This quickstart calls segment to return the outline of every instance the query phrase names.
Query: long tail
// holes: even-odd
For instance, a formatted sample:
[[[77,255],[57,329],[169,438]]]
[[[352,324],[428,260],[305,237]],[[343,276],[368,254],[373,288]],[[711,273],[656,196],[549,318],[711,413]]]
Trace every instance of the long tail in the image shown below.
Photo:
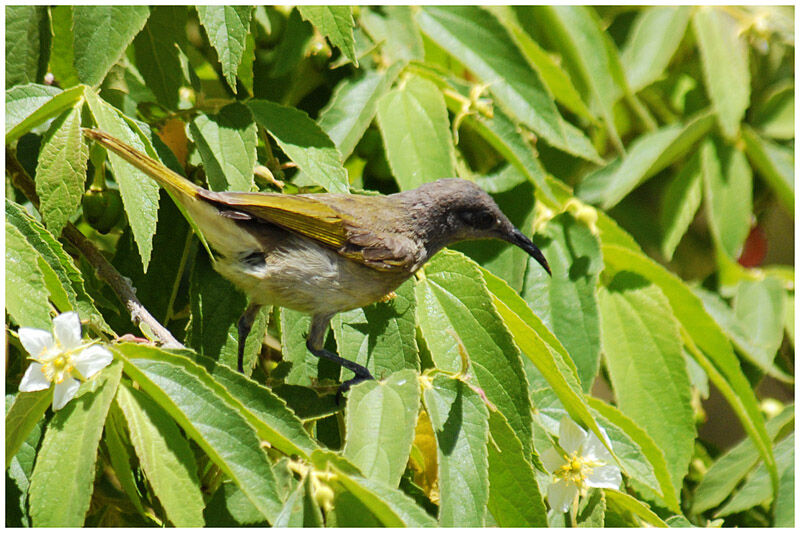
[[[84,128],[82,130],[85,136],[99,143],[119,156],[146,174],[170,192],[179,196],[196,197],[198,192],[201,188],[140,151],[112,136],[102,131]]]

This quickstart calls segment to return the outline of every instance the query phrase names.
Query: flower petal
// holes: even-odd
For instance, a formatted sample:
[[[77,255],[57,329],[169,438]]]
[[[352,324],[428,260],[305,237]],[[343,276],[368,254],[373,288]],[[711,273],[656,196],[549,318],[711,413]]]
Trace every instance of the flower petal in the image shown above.
[[[559,512],[564,512],[568,511],[575,497],[578,494],[578,490],[575,484],[564,480],[560,480],[548,486],[548,501],[552,509],[553,509]]]
[[[23,392],[33,392],[48,389],[51,384],[42,371],[42,365],[34,362],[30,364],[21,381],[18,389]]]
[[[553,473],[566,463],[566,459],[554,448],[552,447],[545,450],[540,456],[540,460],[547,471],[552,474]]]
[[[96,345],[92,345],[83,350],[79,353],[73,356],[73,362],[76,369],[82,377],[87,379],[112,362],[113,357],[109,350],[102,346]]]
[[[586,482],[586,486],[601,488],[618,489],[622,481],[620,470],[617,466],[609,464],[593,468],[591,472],[587,477]]]
[[[50,348],[54,346],[54,339],[50,332],[44,330],[33,328],[21,327],[18,331],[19,338],[21,343],[25,349],[32,357],[37,358],[46,352]]]
[[[559,444],[569,455],[580,450],[586,437],[586,432],[570,418],[567,416],[560,421],[559,428]]]
[[[593,460],[599,460],[608,463],[615,463],[614,458],[605,446],[595,434],[591,433],[588,437],[583,448],[583,456]],[[600,429],[606,441],[611,445],[611,441],[605,429],[601,427]]]
[[[76,379],[68,378],[62,382],[56,384],[54,392],[53,405],[53,410],[59,410],[75,396],[79,388],[80,384]]]
[[[53,328],[55,337],[64,349],[69,350],[78,347],[81,343],[81,325],[78,313],[72,311],[61,314],[54,318],[53,323]]]

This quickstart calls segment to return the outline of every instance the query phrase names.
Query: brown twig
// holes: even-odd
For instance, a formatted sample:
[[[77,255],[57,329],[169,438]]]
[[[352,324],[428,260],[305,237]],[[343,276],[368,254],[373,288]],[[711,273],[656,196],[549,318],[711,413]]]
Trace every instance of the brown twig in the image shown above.
[[[104,281],[109,285],[120,301],[128,310],[133,324],[137,326],[144,325],[152,334],[161,345],[167,348],[183,348],[182,344],[176,340],[170,332],[153,317],[136,297],[134,288],[130,284],[102,254],[93,243],[82,234],[72,223],[68,223],[61,234],[82,253],[87,260],[95,269],[98,278]],[[13,183],[28,199],[38,210],[39,200],[33,181],[14,155],[6,147],[6,169],[10,176]]]

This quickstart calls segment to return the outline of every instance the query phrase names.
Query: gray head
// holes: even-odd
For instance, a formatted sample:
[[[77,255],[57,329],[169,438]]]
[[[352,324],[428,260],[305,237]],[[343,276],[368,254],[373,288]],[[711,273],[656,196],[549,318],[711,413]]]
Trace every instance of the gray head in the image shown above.
[[[511,243],[521,248],[531,256],[550,274],[549,265],[540,250],[517,228],[507,218],[488,194],[471,181],[457,178],[448,178],[425,184],[416,189],[397,194],[402,198],[414,220],[414,226],[426,243],[430,256],[443,247],[462,240],[485,239],[500,239]]]

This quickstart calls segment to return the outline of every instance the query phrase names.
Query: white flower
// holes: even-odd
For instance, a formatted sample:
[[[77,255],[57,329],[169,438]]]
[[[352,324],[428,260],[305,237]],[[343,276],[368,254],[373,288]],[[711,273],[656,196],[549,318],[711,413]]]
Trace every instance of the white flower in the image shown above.
[[[18,333],[21,342],[33,361],[25,372],[19,387],[21,392],[30,392],[48,389],[55,382],[53,409],[59,410],[76,395],[81,381],[86,380],[111,363],[113,356],[106,348],[89,343],[81,343],[81,326],[78,314],[74,312],[66,312],[53,319],[53,335],[48,331],[32,328],[20,327]]]
[[[548,488],[548,500],[552,508],[560,512],[566,512],[578,494],[585,495],[588,487],[617,489],[622,481],[620,470],[609,451],[593,433],[588,433],[566,416],[559,424],[559,443],[565,454],[553,448],[547,449],[541,456],[542,463],[552,477],[552,482]],[[606,432],[601,427],[601,431],[606,441],[610,443]]]

